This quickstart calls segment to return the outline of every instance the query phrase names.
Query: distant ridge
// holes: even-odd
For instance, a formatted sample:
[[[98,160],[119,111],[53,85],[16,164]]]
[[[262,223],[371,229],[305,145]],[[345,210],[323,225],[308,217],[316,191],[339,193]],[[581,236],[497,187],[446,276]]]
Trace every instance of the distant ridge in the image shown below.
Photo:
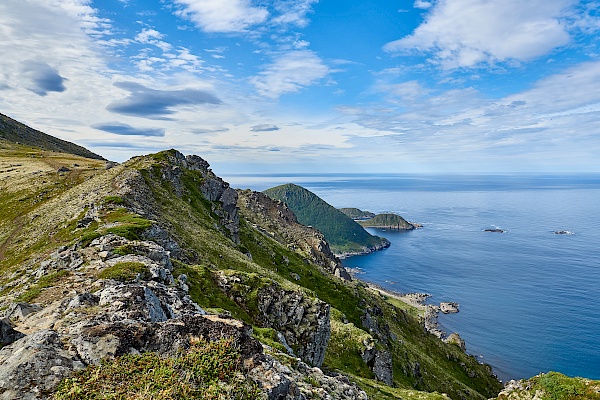
[[[41,148],[47,150],[71,154],[81,156],[87,158],[101,160],[105,160],[102,156],[98,155],[83,147],[78,145],[55,137],[34,129],[7,116],[0,113],[0,138],[4,139],[8,141]]]
[[[266,195],[274,199],[283,201],[294,213],[300,223],[317,229],[322,233],[334,252],[340,256],[369,253],[390,246],[390,242],[386,239],[371,235],[356,222],[341,211],[330,205],[313,193],[306,189],[294,184],[286,184],[263,191]]]

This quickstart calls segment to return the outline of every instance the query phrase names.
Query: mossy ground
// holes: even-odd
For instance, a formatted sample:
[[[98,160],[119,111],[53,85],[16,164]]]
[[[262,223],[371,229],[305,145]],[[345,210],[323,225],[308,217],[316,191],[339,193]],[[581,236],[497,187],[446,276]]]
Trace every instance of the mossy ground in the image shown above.
[[[508,394],[502,393],[497,400],[529,400],[535,398],[542,400],[596,400],[600,399],[600,382],[582,378],[575,378],[566,376],[556,372],[551,372],[538,375],[528,380],[521,381],[521,386],[526,389],[512,391]]]
[[[144,399],[185,400],[219,400],[224,399],[257,400],[261,398],[259,388],[243,378],[241,360],[232,340],[222,340],[215,342],[198,341],[189,350],[179,353],[176,357],[165,358],[151,352],[138,355],[126,355],[110,361],[105,361],[100,365],[92,365],[62,382],[53,397],[56,400]]]
[[[148,273],[148,268],[144,263],[136,262],[119,262],[112,266],[108,267],[103,270],[98,274],[98,278],[103,279],[112,279],[124,282],[129,281],[135,280],[138,275],[142,275]]]

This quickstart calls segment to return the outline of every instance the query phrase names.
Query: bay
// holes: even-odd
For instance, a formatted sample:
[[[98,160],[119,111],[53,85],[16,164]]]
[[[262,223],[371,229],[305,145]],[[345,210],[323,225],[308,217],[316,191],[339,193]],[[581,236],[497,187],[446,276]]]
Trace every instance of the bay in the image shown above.
[[[313,176],[283,175],[253,177],[233,176],[227,178],[233,186],[263,190],[281,183],[294,182],[310,190],[335,207],[355,207],[374,212],[397,212],[410,221],[422,223],[423,229],[407,232],[385,231],[370,229],[371,233],[388,238],[393,244],[388,250],[344,260],[346,266],[362,268],[360,278],[399,292],[424,292],[432,294],[430,302],[455,301],[460,304],[460,313],[440,316],[440,323],[447,332],[458,332],[467,343],[467,351],[493,366],[496,374],[503,380],[526,378],[549,370],[600,380],[600,309],[597,305],[600,294],[600,203],[600,177],[596,175],[548,175],[544,176],[510,175],[477,176],[463,175],[324,175]],[[556,235],[556,230],[570,231],[574,234]],[[504,233],[485,232],[485,229],[502,229]]]

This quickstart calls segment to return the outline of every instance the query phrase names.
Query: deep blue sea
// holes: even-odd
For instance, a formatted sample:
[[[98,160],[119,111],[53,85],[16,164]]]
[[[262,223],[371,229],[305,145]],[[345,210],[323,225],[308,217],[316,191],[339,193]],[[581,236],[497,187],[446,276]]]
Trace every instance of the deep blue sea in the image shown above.
[[[514,176],[348,175],[280,176],[231,176],[225,178],[235,187],[263,190],[281,183],[293,182],[305,187],[336,207],[354,207],[374,212],[396,212],[408,220],[424,224],[422,229],[408,232],[369,230],[374,234],[388,238],[392,243],[391,248],[370,255],[353,257],[343,261],[346,266],[362,268],[360,278],[399,292],[425,292],[431,294],[431,302],[456,301],[461,305],[459,314],[441,315],[440,322],[448,333],[458,332],[466,342],[468,352],[493,366],[495,372],[502,380],[526,378],[551,369],[569,375],[600,379],[600,175]],[[483,230],[500,228],[506,233],[491,233]],[[570,235],[556,235],[557,230],[571,231]]]

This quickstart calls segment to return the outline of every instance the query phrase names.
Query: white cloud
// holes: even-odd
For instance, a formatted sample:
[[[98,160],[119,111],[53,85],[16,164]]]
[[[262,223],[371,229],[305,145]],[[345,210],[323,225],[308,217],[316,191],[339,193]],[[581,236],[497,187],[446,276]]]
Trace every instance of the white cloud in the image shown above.
[[[432,7],[433,6],[432,2],[423,0],[417,0],[414,2],[414,6],[415,8],[424,9],[428,9]]]
[[[153,29],[144,28],[141,32],[136,35],[135,40],[143,44],[150,44],[158,47],[164,52],[169,51],[173,46],[169,43],[161,40],[165,35]]]
[[[387,151],[398,157],[411,157],[416,154],[421,162],[433,166],[448,163],[449,167],[475,171],[479,167],[497,171],[523,168],[524,163],[537,170],[569,169],[579,171],[599,168],[594,154],[600,151],[600,61],[580,64],[540,80],[532,88],[498,99],[489,99],[473,88],[444,91],[436,90],[414,80],[396,84],[378,84],[375,90],[386,95],[388,101],[366,107],[346,107],[338,109],[350,121],[371,130],[371,134],[354,133],[349,142],[366,151],[371,147],[375,131],[379,136],[376,151],[383,157]],[[459,159],[465,159],[465,164],[460,164]],[[450,162],[457,162],[456,166],[450,166]]]
[[[312,12],[312,5],[318,3],[319,0],[298,0],[294,1],[277,1],[275,4],[275,9],[281,14],[273,19],[273,22],[277,24],[292,24],[301,27],[305,27],[309,22],[307,18],[308,13]]]
[[[276,98],[286,93],[296,92],[319,81],[321,79],[328,75],[331,71],[314,52],[305,50],[287,52],[269,64],[259,75],[250,78],[250,82],[254,85],[260,94],[266,97],[272,98]]]
[[[269,14],[266,8],[260,7],[253,7],[250,0],[174,0],[175,3],[183,7],[175,14],[191,21],[198,27],[206,32],[243,32],[255,25],[265,22]]]
[[[425,20],[411,35],[384,45],[385,51],[394,52],[418,51],[432,54],[434,60],[445,68],[475,67],[485,63],[492,64],[511,60],[526,61],[549,53],[554,49],[569,43],[570,37],[565,24],[561,19],[565,14],[567,9],[574,4],[575,0],[439,0],[429,12]]]

